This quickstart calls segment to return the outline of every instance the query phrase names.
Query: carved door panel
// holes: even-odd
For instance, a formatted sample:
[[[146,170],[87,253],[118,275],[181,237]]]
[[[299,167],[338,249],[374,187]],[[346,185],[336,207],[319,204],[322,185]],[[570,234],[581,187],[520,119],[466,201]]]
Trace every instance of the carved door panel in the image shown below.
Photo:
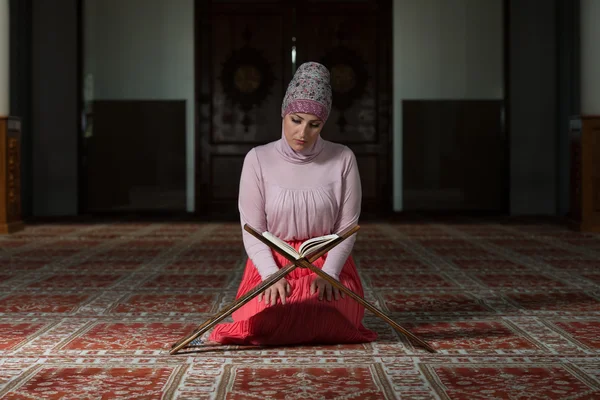
[[[252,147],[275,140],[281,136],[280,106],[288,82],[291,77],[290,24],[291,9],[282,2],[276,2],[255,4],[251,2],[201,1],[196,3],[196,91],[197,95],[196,160],[196,212],[202,215],[236,217],[240,174],[245,155]]]
[[[391,188],[392,158],[391,134],[392,122],[389,111],[392,99],[392,84],[391,1],[357,1],[351,2],[329,1],[309,1],[296,13],[297,31],[298,64],[307,61],[318,61],[327,66],[331,73],[333,96],[333,110],[322,134],[325,139],[344,144],[350,147],[356,155],[361,177],[363,193],[363,216],[382,214],[392,210]]]
[[[324,138],[348,145],[357,155],[363,186],[363,214],[391,210],[391,160],[389,104],[391,100],[391,1],[322,2],[316,1],[205,1],[196,1],[196,116],[196,212],[210,217],[229,216],[237,218],[237,200],[240,175],[244,156],[252,147],[278,139],[281,134],[280,106],[295,67],[306,61],[320,61],[332,70],[334,110],[323,132]],[[292,52],[294,46],[297,59],[293,63]]]

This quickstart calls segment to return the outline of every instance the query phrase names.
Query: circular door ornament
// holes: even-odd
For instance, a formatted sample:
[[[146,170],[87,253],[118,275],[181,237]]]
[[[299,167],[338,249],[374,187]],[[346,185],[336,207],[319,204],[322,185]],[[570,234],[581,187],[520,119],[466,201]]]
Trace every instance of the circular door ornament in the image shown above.
[[[349,66],[345,64],[339,64],[332,66],[331,70],[332,82],[332,88],[337,92],[342,94],[346,94],[356,87],[356,75],[353,69]]]
[[[255,66],[251,65],[241,65],[235,70],[234,77],[234,83],[236,88],[240,93],[245,94],[250,94],[256,91],[260,87],[261,81],[261,73]]]
[[[345,111],[352,107],[355,101],[359,100],[363,95],[365,91],[368,79],[368,73],[366,67],[366,62],[354,51],[344,46],[338,46],[331,49],[323,58],[321,62],[330,69],[333,98],[333,107],[340,111],[340,115],[337,122],[342,132],[347,122],[344,115]]]
[[[248,113],[252,108],[258,106],[265,101],[270,94],[275,80],[270,63],[266,59],[260,51],[249,46],[245,46],[237,50],[223,63],[220,79],[225,94],[232,102],[240,107],[244,113],[242,121],[247,132],[251,122]]]

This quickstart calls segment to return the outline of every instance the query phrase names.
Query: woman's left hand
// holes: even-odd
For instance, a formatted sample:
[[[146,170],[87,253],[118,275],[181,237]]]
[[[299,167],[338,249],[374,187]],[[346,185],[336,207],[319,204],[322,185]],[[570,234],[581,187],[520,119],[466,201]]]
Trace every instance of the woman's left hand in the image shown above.
[[[319,300],[323,300],[324,295],[329,302],[333,299],[338,300],[345,297],[343,292],[342,292],[337,288],[334,287],[328,282],[324,279],[318,276],[317,275],[311,284],[311,294],[318,293]]]

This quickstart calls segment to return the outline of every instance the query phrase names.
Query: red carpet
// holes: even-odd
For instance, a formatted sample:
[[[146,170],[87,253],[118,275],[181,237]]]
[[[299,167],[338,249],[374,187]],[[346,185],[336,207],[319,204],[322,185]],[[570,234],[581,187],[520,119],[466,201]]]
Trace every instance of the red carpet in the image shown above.
[[[600,235],[579,234],[547,221],[529,222],[497,219],[481,223],[477,221],[439,220],[435,223],[367,224],[359,231],[355,254],[369,300],[374,301],[398,322],[421,336],[440,351],[435,356],[409,343],[367,310],[365,324],[381,336],[376,343],[361,345],[289,347],[261,349],[229,349],[169,356],[168,347],[234,298],[244,261],[239,224],[131,223],[97,225],[29,225],[24,233],[0,237],[0,398],[13,399],[162,399],[470,399],[600,399]]]

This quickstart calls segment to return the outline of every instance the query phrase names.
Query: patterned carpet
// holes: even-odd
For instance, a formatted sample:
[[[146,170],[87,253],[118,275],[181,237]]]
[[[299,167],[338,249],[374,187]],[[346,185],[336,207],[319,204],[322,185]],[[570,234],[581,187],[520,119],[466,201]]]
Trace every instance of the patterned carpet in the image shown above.
[[[244,260],[238,224],[138,223],[29,225],[23,233],[0,238],[0,399],[106,399],[110,398],[255,399],[600,399],[600,236],[573,232],[549,221],[471,220],[440,219],[429,223],[425,221],[363,225],[354,251],[369,299],[388,312],[398,323],[420,335],[440,351],[434,355],[410,344],[368,311],[364,323],[381,335],[377,342],[365,345],[319,346],[255,349],[229,348],[217,351],[168,356],[169,346],[234,298]]]

